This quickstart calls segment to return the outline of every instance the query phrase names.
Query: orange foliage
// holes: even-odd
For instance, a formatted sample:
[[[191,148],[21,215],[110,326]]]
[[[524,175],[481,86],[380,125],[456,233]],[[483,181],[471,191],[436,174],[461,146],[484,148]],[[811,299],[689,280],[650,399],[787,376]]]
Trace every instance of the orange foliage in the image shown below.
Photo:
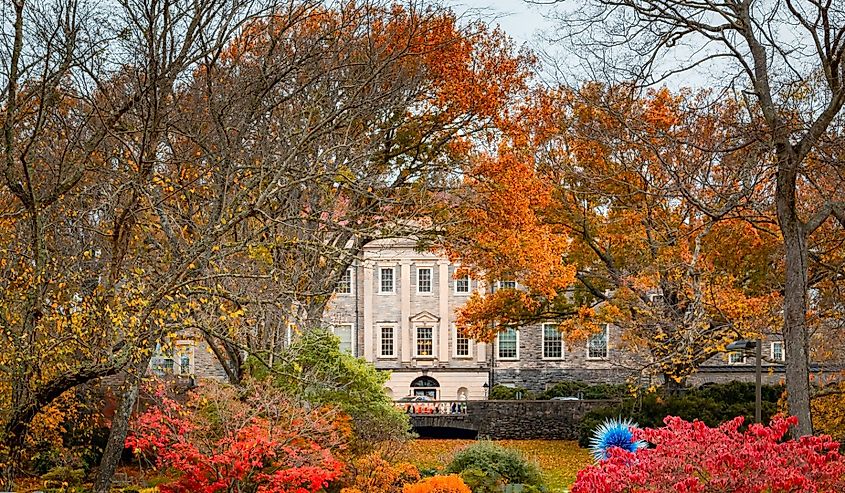
[[[472,493],[470,489],[458,475],[448,475],[446,476],[434,476],[415,484],[407,485],[403,488],[403,493]]]
[[[563,88],[531,96],[519,110],[519,116],[507,126],[496,156],[478,156],[466,181],[468,200],[454,211],[456,223],[444,245],[451,256],[485,280],[516,279],[524,291],[501,290],[488,295],[473,295],[459,313],[458,324],[476,339],[490,341],[502,327],[557,320],[569,339],[582,339],[607,322],[623,328],[625,343],[656,373],[684,377],[734,339],[756,335],[774,325],[780,300],[778,284],[771,267],[779,265],[780,236],[770,232],[775,222],[772,208],[764,201],[765,150],[747,143],[741,106],[734,102],[706,105],[708,94],[657,90],[643,97],[632,97],[629,88],[590,84],[576,90]]]
[[[401,493],[403,486],[419,480],[421,475],[414,465],[404,462],[396,464],[392,464],[383,458],[379,452],[373,452],[366,455],[359,457],[353,461],[349,468],[353,475],[352,479],[347,481],[351,486],[342,489],[340,493]]]

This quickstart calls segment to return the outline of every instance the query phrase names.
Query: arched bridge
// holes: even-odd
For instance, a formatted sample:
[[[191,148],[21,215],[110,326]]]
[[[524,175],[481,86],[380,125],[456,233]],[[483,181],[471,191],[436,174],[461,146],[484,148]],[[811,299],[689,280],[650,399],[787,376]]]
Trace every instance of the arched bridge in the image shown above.
[[[420,436],[427,437],[448,435],[453,436],[472,437],[476,436],[494,439],[553,439],[574,440],[578,438],[580,422],[586,413],[597,408],[611,405],[617,401],[599,400],[516,400],[500,401],[490,400],[464,401],[437,401],[407,402],[397,401],[396,406],[409,415],[412,427]]]

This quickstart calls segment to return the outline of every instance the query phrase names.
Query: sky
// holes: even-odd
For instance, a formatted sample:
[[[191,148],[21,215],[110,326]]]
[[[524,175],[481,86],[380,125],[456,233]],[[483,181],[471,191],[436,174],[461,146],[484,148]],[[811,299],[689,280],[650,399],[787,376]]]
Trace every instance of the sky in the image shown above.
[[[520,44],[528,42],[531,46],[535,45],[537,35],[541,30],[546,29],[551,25],[543,17],[541,12],[548,11],[553,7],[540,5],[532,5],[520,0],[446,0],[446,4],[452,6],[457,13],[463,13],[468,11],[479,14],[484,18],[490,20],[492,25],[498,23],[510,36]]]

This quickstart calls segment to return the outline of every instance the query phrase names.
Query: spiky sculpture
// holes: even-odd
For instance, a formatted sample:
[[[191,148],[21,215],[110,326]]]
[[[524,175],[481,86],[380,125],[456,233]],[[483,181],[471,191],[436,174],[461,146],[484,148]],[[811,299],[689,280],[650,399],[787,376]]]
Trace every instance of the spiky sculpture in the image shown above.
[[[617,447],[633,453],[647,445],[643,440],[635,440],[631,429],[639,426],[629,419],[615,418],[608,418],[600,425],[594,431],[590,441],[590,449],[596,461],[600,461],[609,457],[610,448]]]

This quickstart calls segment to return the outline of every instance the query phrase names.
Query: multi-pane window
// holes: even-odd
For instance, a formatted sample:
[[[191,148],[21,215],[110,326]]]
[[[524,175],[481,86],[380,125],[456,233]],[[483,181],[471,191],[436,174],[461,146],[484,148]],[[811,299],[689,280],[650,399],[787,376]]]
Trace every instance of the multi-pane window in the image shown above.
[[[390,293],[394,292],[394,269],[391,267],[387,268],[380,268],[379,292],[384,293]]]
[[[380,355],[383,357],[394,357],[395,355],[394,326],[382,326],[380,330]]]
[[[470,291],[470,280],[469,276],[462,276],[464,277],[459,277],[455,279],[455,292],[458,294],[468,294]]]
[[[192,372],[193,348],[194,349],[193,343],[184,341],[173,344],[168,344],[164,346],[157,344],[153,356],[150,361],[150,367],[154,374],[161,375],[169,374],[176,375],[190,375]]]
[[[604,326],[603,330],[600,333],[592,335],[588,340],[587,355],[589,359],[603,359],[608,357],[608,327]]]
[[[417,293],[432,293],[432,268],[417,268]]]
[[[336,324],[333,329],[334,335],[340,339],[340,350],[343,352],[354,355],[353,346],[353,324]]]
[[[469,339],[463,329],[457,327],[456,332],[455,351],[455,355],[459,357],[465,357],[470,356],[470,352]]]
[[[517,359],[518,355],[518,334],[516,328],[509,328],[504,331],[499,333],[498,340],[498,357],[501,359]]]
[[[563,355],[563,342],[562,335],[556,324],[543,324],[543,358],[552,359],[560,359]]]
[[[771,344],[771,359],[777,362],[781,362],[785,361],[784,345],[783,341],[773,341]]]
[[[338,283],[337,290],[338,294],[351,294],[352,290],[352,272],[351,268],[345,270]]]
[[[417,349],[417,356],[433,356],[433,327],[418,327],[416,331],[417,339],[416,343]]]
[[[739,351],[729,352],[727,357],[728,361],[728,364],[734,365],[745,364],[745,356],[743,352]]]
[[[499,288],[502,289],[514,289],[518,286],[517,285],[516,281],[499,281]]]

